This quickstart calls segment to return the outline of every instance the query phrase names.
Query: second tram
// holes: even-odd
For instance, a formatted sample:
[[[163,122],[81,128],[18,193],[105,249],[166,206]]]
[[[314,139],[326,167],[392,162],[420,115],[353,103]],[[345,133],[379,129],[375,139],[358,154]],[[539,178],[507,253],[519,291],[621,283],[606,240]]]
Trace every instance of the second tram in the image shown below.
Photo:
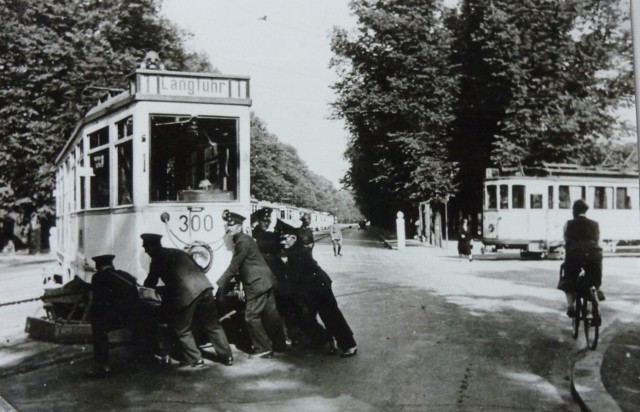
[[[546,163],[536,168],[514,168],[510,170],[488,169],[484,184],[483,228],[482,241],[485,246],[495,249],[511,248],[520,250],[522,254],[535,254],[544,258],[550,253],[563,250],[563,228],[566,221],[572,218],[572,203],[581,197],[590,207],[588,217],[599,222],[601,243],[605,251],[612,252],[621,251],[628,247],[640,245],[640,221],[638,171]]]

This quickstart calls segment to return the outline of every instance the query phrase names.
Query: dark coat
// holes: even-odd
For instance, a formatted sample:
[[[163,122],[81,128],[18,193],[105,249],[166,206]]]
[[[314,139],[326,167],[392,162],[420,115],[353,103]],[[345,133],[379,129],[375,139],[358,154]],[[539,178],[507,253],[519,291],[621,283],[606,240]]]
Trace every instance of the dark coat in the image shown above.
[[[329,276],[318,264],[313,258],[310,250],[303,246],[301,243],[297,242],[287,250],[287,272],[288,278],[294,290],[306,294],[313,293],[317,291],[330,288],[332,282]]]
[[[264,230],[260,226],[256,226],[252,233],[259,249],[265,261],[276,278],[279,290],[285,288],[286,284],[286,270],[285,265],[281,257],[281,246],[279,241],[279,237],[275,233]]]
[[[302,227],[302,226],[297,229],[298,242],[299,242],[306,247],[310,249],[313,249],[314,243],[314,238],[312,229],[309,227]]]
[[[248,301],[266,292],[275,286],[275,279],[273,274],[259,250],[256,241],[249,235],[242,233],[238,233],[233,236],[234,250],[232,259],[228,267],[218,280],[217,283],[220,289],[224,289],[229,282],[234,276],[238,275],[243,285],[245,296]]]
[[[565,249],[565,257],[564,270],[558,284],[557,288],[568,293],[576,292],[578,276],[581,268],[584,268],[591,284],[597,287],[601,287],[602,277],[602,250],[599,245],[599,226],[597,222],[589,219],[584,216],[580,215],[566,223],[564,231]]]
[[[95,273],[92,277],[91,284],[93,299],[90,314],[92,319],[99,317],[109,317],[118,318],[129,315],[138,303],[138,298],[136,286],[137,282],[136,278],[126,272],[111,267]]]
[[[187,306],[206,290],[214,288],[203,272],[188,253],[179,249],[167,248],[161,248],[152,258],[148,277],[144,280],[144,285],[148,287],[155,287],[160,279],[166,284],[166,292],[165,301],[168,307],[179,310]]]
[[[599,250],[599,226],[597,222],[580,215],[571,220],[567,221],[564,232],[566,259],[568,261],[574,261],[583,259],[595,250]]]
[[[458,249],[458,253],[466,256],[471,254],[471,242],[472,238],[471,231],[467,226],[466,230],[461,227],[459,234],[457,247]]]

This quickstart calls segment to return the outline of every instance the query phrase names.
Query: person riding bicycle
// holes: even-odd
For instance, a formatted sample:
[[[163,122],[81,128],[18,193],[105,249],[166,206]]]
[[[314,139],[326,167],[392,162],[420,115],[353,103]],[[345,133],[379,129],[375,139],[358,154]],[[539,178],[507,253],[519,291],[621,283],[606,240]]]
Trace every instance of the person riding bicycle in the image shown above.
[[[602,250],[599,244],[599,227],[598,222],[587,218],[585,214],[589,208],[585,200],[580,199],[573,202],[573,218],[566,223],[564,229],[565,253],[564,269],[563,274],[558,283],[557,288],[565,292],[567,301],[567,314],[570,318],[575,316],[575,308],[574,303],[579,275],[583,267],[590,284],[596,287],[599,300],[604,300],[604,294],[599,290],[602,280]]]

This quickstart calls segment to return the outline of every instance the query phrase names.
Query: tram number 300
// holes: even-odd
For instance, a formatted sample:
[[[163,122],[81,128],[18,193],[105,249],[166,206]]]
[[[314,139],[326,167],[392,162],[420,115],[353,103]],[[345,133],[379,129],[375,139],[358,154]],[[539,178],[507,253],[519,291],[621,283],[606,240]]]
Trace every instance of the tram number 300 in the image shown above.
[[[179,218],[180,223],[179,230],[183,232],[186,232],[190,230],[196,232],[202,230],[209,232],[213,230],[214,220],[212,216],[207,214],[203,215],[194,214],[189,216],[185,215],[180,215]]]

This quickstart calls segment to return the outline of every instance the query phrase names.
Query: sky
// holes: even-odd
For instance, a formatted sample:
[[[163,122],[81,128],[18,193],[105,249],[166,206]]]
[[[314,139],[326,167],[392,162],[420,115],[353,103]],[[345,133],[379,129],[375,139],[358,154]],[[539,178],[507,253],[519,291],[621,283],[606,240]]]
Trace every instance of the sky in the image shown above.
[[[277,136],[279,140],[296,148],[300,157],[313,172],[329,179],[337,189],[341,188],[339,182],[349,165],[344,158],[348,134],[341,120],[331,120],[330,104],[335,98],[331,86],[337,79],[334,69],[328,68],[332,54],[330,47],[330,34],[334,26],[352,29],[356,20],[350,13],[347,0],[296,1],[290,0],[163,0],[163,14],[181,27],[194,35],[187,45],[192,50],[206,53],[214,67],[224,74],[251,76],[252,111],[267,124],[268,131]]]

